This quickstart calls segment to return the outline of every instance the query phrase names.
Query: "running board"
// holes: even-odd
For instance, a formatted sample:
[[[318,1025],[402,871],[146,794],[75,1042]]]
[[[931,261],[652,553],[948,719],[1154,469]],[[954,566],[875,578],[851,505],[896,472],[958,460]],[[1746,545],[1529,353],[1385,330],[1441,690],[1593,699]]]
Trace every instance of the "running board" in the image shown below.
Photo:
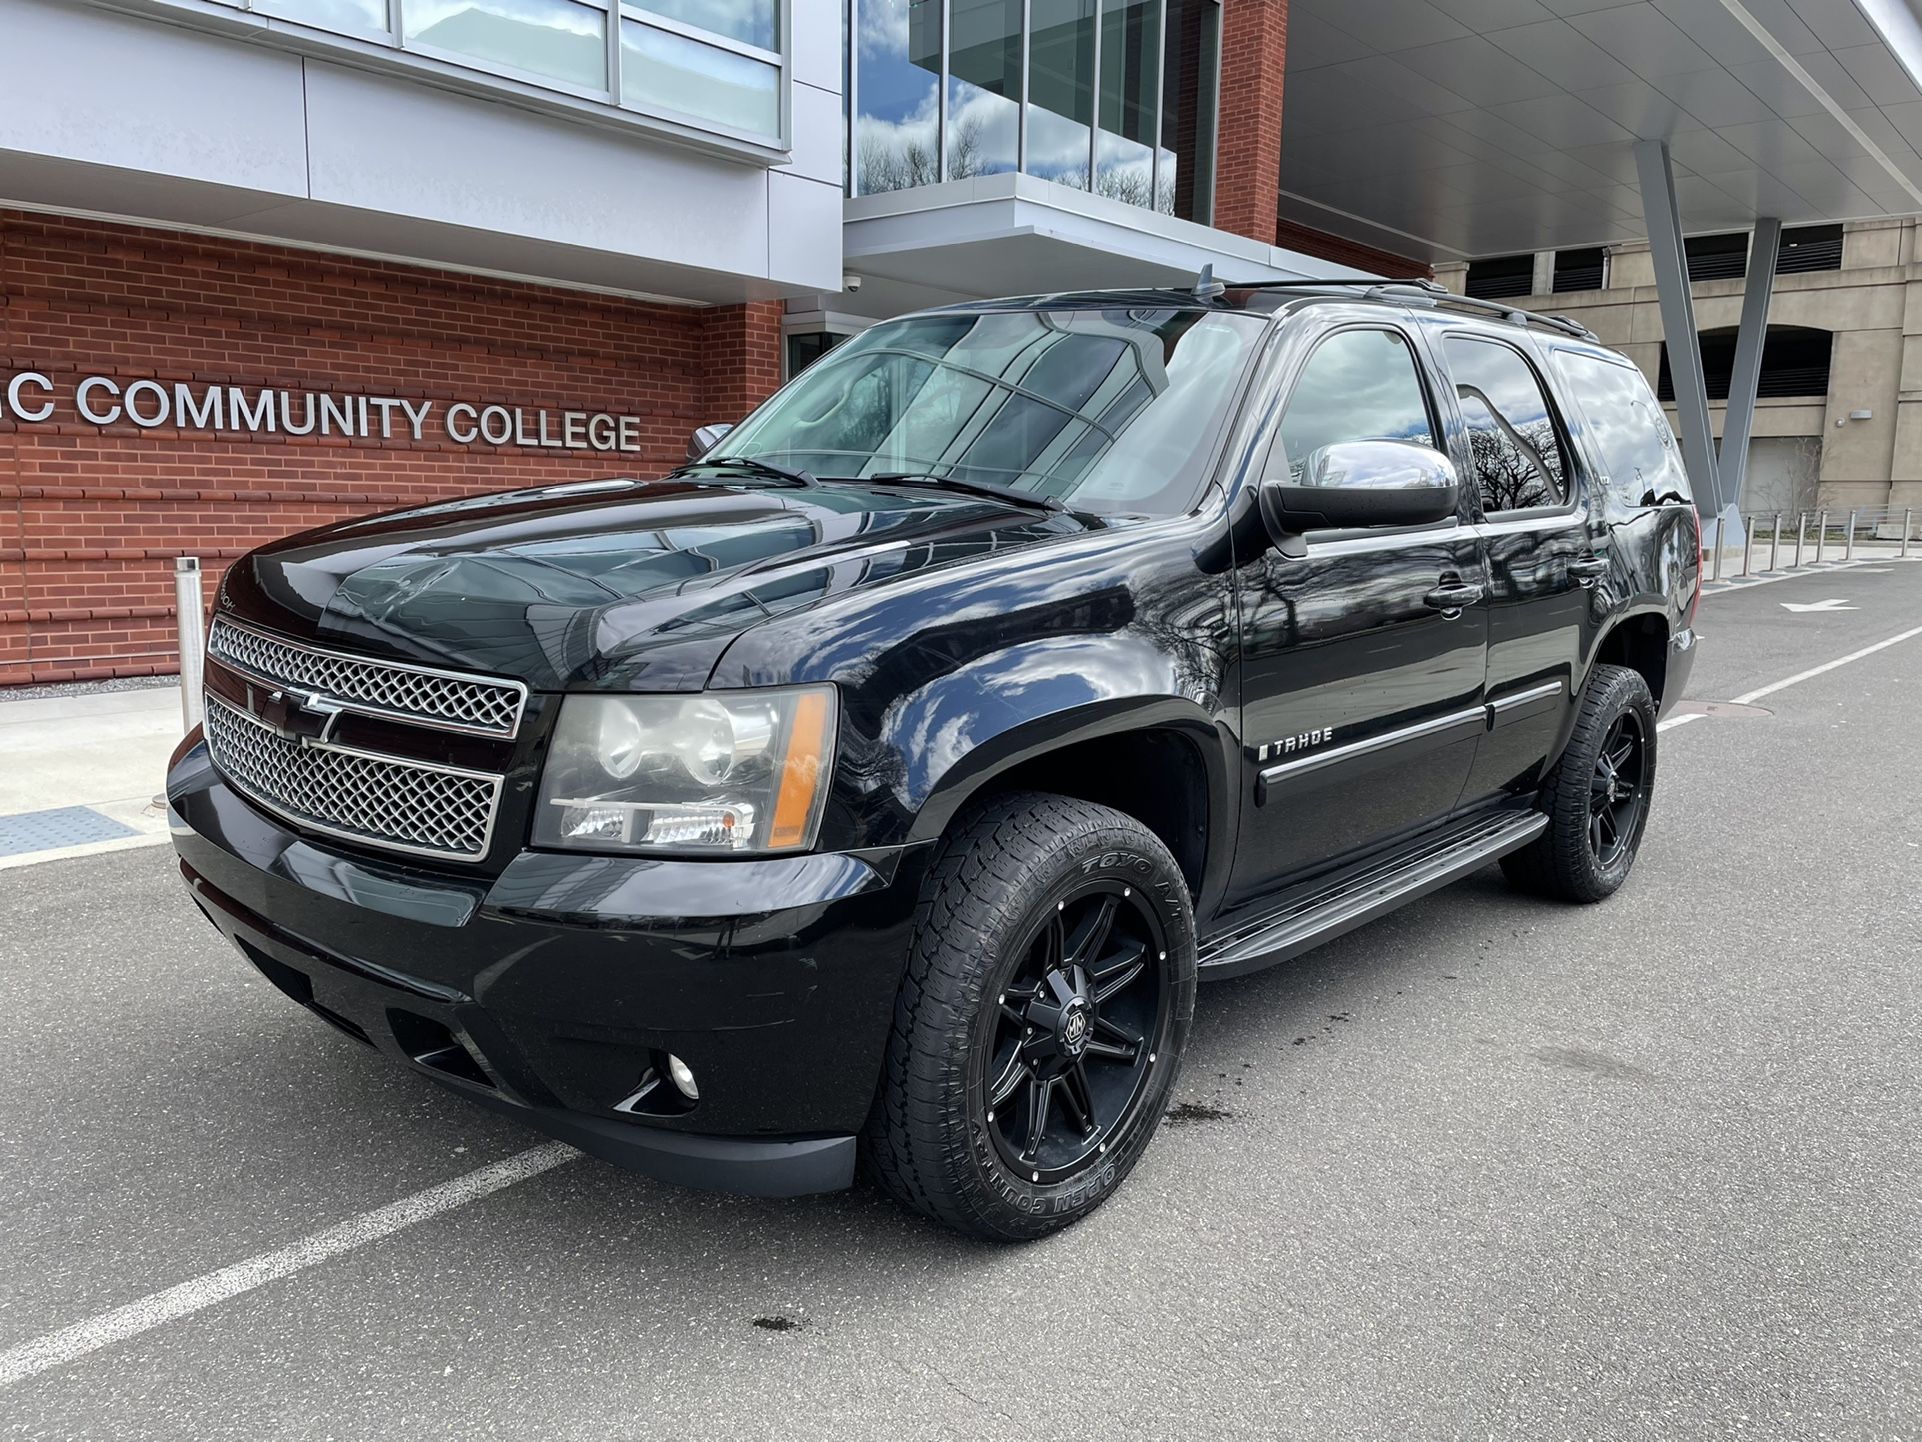
[[[1547,827],[1547,815],[1533,810],[1480,817],[1429,835],[1413,846],[1315,887],[1254,918],[1240,921],[1204,937],[1198,951],[1202,975],[1213,978],[1236,975],[1286,960],[1379,917],[1406,902],[1435,891],[1528,844]]]

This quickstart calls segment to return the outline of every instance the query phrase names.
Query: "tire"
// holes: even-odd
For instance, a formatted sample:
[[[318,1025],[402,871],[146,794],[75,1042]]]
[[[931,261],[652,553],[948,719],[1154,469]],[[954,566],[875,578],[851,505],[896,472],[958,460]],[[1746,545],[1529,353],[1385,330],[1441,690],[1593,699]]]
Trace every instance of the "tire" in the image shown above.
[[[923,887],[880,1089],[863,1141],[868,1166],[884,1188],[905,1205],[962,1232],[998,1242],[1036,1239],[1081,1219],[1115,1191],[1151,1140],[1175,1083],[1193,1012],[1196,971],[1195,927],[1185,880],[1160,839],[1134,819],[1110,808],[1052,795],[1009,795],[957,823],[941,844]]]
[[[1592,903],[1610,896],[1623,884],[1632,868],[1645,829],[1656,774],[1657,740],[1655,705],[1642,674],[1623,666],[1599,665],[1591,673],[1570,740],[1539,790],[1540,801],[1550,820],[1547,828],[1527,847],[1508,855],[1500,862],[1509,881],[1523,891],[1573,902]]]

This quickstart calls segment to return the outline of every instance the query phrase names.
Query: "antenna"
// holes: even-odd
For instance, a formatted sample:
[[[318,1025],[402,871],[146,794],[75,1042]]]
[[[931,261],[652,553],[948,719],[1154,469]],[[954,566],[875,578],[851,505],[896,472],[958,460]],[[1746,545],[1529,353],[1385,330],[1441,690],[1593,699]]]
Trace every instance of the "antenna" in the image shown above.
[[[1192,292],[1197,299],[1211,300],[1225,293],[1226,285],[1215,279],[1212,262],[1202,265]]]

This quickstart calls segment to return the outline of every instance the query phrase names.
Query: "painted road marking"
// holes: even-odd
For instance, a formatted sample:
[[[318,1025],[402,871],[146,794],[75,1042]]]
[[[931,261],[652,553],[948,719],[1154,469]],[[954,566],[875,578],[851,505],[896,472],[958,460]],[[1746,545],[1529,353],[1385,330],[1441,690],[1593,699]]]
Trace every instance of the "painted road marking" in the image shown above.
[[[1793,613],[1806,613],[1810,612],[1825,613],[1856,610],[1860,608],[1846,603],[1846,598],[1831,598],[1810,603],[1798,603],[1784,602],[1778,603],[1785,609]]]
[[[1833,660],[1734,698],[1737,704],[1751,704],[1764,697],[1818,676],[1918,636],[1922,636],[1922,625]]]
[[[0,1353],[0,1389],[302,1270],[472,1202],[582,1156],[564,1143],[547,1143],[526,1150],[312,1234],[285,1247],[265,1252],[45,1335]]]

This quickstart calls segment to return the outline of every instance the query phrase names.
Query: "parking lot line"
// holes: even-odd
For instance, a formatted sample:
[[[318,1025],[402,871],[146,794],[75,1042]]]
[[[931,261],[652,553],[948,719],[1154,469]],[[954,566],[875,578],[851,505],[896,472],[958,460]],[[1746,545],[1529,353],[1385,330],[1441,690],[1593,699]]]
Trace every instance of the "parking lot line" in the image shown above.
[[[0,1352],[0,1389],[161,1325],[249,1291],[459,1207],[578,1158],[583,1154],[559,1142],[537,1146],[356,1216],[282,1247],[216,1270]]]
[[[1916,627],[1902,633],[1734,698],[1736,704],[1749,705],[1762,698],[1868,656],[1922,634],[1922,627]]]

